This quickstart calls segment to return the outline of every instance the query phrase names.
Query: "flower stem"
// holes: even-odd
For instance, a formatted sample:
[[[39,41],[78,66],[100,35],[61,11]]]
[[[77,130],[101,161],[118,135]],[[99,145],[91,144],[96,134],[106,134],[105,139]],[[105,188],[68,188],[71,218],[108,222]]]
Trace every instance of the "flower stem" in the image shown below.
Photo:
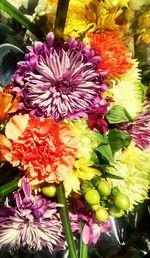
[[[40,39],[44,38],[42,33],[37,27],[34,23],[33,23],[24,15],[11,4],[6,0],[0,0],[0,9],[7,13],[9,15],[17,21],[27,29]]]
[[[0,197],[6,196],[8,194],[12,192],[18,188],[18,183],[20,179],[20,177],[18,177],[1,186],[0,187]]]
[[[84,242],[82,240],[82,235],[81,233],[80,235],[80,257],[78,258],[88,258],[88,245],[84,244]],[[81,220],[80,223],[81,232],[82,234],[82,231],[84,224]]]
[[[65,26],[67,14],[69,4],[69,0],[58,0],[57,10],[56,15],[55,22],[54,31],[55,35],[60,36],[58,37],[63,37],[63,34]]]
[[[64,229],[65,235],[66,235],[66,239],[67,241],[70,254],[69,258],[77,258],[75,243],[73,239],[73,234],[72,234],[70,222],[69,217],[68,211],[67,204],[64,192],[63,183],[60,183],[57,187],[57,194],[58,202],[64,205],[65,206],[61,208],[60,213]]]

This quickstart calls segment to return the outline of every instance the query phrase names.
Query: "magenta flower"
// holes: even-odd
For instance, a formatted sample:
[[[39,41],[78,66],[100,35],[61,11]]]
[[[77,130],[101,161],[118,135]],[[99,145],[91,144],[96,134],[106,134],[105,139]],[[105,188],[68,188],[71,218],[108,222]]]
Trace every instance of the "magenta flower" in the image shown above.
[[[123,130],[123,131],[131,136],[133,140],[140,149],[142,149],[142,150],[147,148],[150,147],[150,101],[146,106],[147,110],[143,112],[139,113],[139,114],[135,121],[131,123],[124,123],[119,125],[119,129]]]
[[[106,133],[108,130],[108,125],[106,121],[103,116],[107,113],[107,108],[105,105],[104,107],[100,107],[99,109],[92,113],[89,113],[87,122],[89,127],[90,128],[94,131],[100,133],[98,132],[102,133]]]
[[[94,49],[89,48],[85,43],[82,43],[72,38],[65,42],[64,43],[56,40],[53,33],[49,33],[44,43],[36,41],[33,47],[28,47],[29,53],[25,55],[25,61],[19,62],[18,65],[18,69],[13,78],[14,90],[20,92],[22,97],[21,103],[20,105],[22,109],[31,114],[38,117],[51,117],[55,120],[58,121],[65,118],[74,119],[87,116],[89,109],[94,106],[95,99],[99,98],[99,106],[102,99],[101,93],[107,89],[107,85],[102,81],[106,75],[106,72],[97,71],[100,64],[100,57],[96,54]]]
[[[24,194],[23,198],[19,192],[14,192],[14,198],[18,207],[13,208],[8,205],[8,203],[5,204],[6,207],[0,209],[0,248],[4,248],[15,249],[24,248],[30,251],[35,250],[40,250],[46,246],[52,254],[55,250],[61,250],[65,249],[66,245],[63,231],[63,227],[60,218],[58,210],[62,205],[48,200],[43,198],[39,195],[35,196],[31,195],[30,189],[29,185],[23,177],[23,190]]]

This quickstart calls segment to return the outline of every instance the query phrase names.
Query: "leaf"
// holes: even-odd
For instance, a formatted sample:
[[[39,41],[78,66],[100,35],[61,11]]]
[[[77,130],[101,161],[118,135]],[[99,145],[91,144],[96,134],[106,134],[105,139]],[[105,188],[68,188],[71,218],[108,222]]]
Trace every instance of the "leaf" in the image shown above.
[[[105,171],[105,176],[109,178],[120,180],[124,180],[124,178],[110,173],[106,172]]]
[[[132,118],[131,117],[125,108],[119,105],[114,105],[109,111],[107,115],[106,114],[106,118],[110,125],[111,124],[116,124],[129,121],[132,121]]]
[[[16,189],[18,188],[18,183],[20,179],[20,177],[18,177],[16,178],[4,185],[0,187],[0,197],[2,197],[6,195],[7,195],[12,192]]]
[[[0,0],[0,9],[7,13],[9,15],[17,21],[27,29],[32,32],[36,37],[37,35],[37,38],[41,39],[43,38],[43,34],[39,28],[33,23],[23,14],[16,8],[6,0]]]
[[[0,45],[0,81],[3,86],[4,86],[10,83],[11,80],[14,73],[17,69],[17,62],[23,59],[24,55],[24,52],[19,48],[13,45],[9,44],[4,44]]]
[[[0,41],[1,43],[4,42],[5,39],[9,37],[13,37],[14,35],[14,38],[16,33],[11,29],[1,23],[0,24]]]
[[[101,154],[103,158],[104,158],[108,161],[109,161],[110,164],[113,164],[114,162],[114,160],[112,152],[109,141],[108,140],[106,135],[104,135],[106,134],[102,135],[104,139],[104,141],[107,143],[99,145],[95,150]]]
[[[122,131],[117,129],[110,129],[109,134],[108,132],[108,137],[113,154],[114,153],[124,147],[127,147],[130,143],[132,139],[132,137],[126,134]]]

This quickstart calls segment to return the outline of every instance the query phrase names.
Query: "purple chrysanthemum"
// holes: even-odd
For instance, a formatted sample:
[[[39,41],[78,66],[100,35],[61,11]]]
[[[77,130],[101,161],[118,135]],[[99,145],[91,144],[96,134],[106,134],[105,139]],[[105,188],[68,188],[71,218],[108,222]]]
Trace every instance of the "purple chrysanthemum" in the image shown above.
[[[30,186],[23,177],[23,186],[24,196],[23,198],[19,192],[14,192],[14,198],[17,204],[17,208],[13,208],[8,205],[8,203],[5,205],[6,207],[0,209],[0,248],[5,248],[14,249],[25,248],[28,250],[40,250],[46,246],[52,254],[55,250],[61,250],[65,249],[66,245],[63,229],[58,210],[62,205],[48,200],[43,198],[39,195],[35,196],[31,195],[30,190]]]
[[[85,117],[90,109],[90,108],[94,106],[94,100],[98,98],[102,100],[101,93],[107,89],[107,86],[103,80],[107,73],[98,71],[98,68],[100,64],[100,57],[96,54],[95,50],[90,48],[84,43],[71,38],[67,41],[63,43],[56,40],[53,33],[49,33],[44,43],[36,41],[33,47],[28,47],[29,53],[25,55],[25,61],[18,62],[18,69],[13,78],[14,90],[20,92],[22,97],[21,102],[21,108],[27,112],[37,117],[51,117],[55,120],[58,121],[65,118],[76,119],[79,117]]]
[[[124,123],[119,125],[119,129],[123,130],[126,133],[130,135],[131,135],[133,140],[140,149],[142,149],[142,150],[147,148],[150,147],[150,101],[146,106],[146,111],[139,113],[139,114],[135,121],[131,123]]]

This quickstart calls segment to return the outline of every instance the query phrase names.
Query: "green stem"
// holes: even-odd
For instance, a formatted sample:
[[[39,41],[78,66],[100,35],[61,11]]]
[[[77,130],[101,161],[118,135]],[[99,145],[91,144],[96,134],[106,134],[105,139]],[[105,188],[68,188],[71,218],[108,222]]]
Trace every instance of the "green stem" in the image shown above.
[[[80,257],[78,258],[88,258],[88,245],[84,244],[82,240],[82,236],[81,238],[82,234],[81,234],[80,235]],[[84,224],[81,220],[80,223],[81,233],[83,232],[82,231]]]
[[[6,196],[7,195],[12,192],[18,188],[18,183],[20,179],[20,177],[18,177],[14,179],[7,183],[2,186],[0,186],[0,197]]]
[[[69,4],[69,0],[58,0],[58,2],[56,16],[54,29],[55,35],[60,36],[58,37],[63,37],[63,34],[65,26],[66,20],[68,9]]]
[[[57,194],[58,202],[64,205],[61,209],[60,211],[61,219],[63,224],[64,230],[66,237],[70,254],[69,258],[77,258],[75,243],[73,239],[73,234],[72,234],[70,222],[69,217],[68,211],[67,204],[65,196],[63,187],[63,183],[60,183],[57,187]]]
[[[7,13],[9,15],[17,21],[27,29],[40,39],[44,38],[43,37],[43,36],[42,32],[38,29],[34,23],[33,23],[25,16],[11,4],[6,0],[0,0],[0,9]]]

